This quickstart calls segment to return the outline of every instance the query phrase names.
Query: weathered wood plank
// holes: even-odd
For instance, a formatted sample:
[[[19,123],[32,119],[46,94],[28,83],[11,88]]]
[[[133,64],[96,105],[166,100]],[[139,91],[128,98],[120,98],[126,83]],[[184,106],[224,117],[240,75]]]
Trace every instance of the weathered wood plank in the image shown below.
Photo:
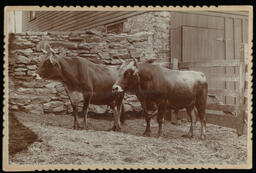
[[[248,98],[249,92],[248,94],[248,89],[245,89],[244,93],[244,97]]]
[[[170,37],[171,43],[171,58],[177,58],[180,62],[182,57],[181,53],[182,49],[181,51],[181,27],[177,27],[179,28],[171,29],[171,37],[170,35],[171,39]],[[175,21],[177,20],[176,18]]]
[[[239,97],[239,105],[242,106],[244,105],[244,99],[245,91],[244,93],[245,76],[245,68],[244,57],[247,56],[246,49],[247,45],[245,44],[241,44],[240,51],[240,62],[239,73],[240,77],[239,86],[239,94],[240,92],[238,99]],[[244,121],[245,111],[241,110],[239,116],[238,114],[237,127],[237,132],[238,136],[242,135],[243,133],[244,125]]]
[[[230,96],[234,97],[238,97],[240,93],[236,91],[232,90],[224,89],[210,88],[208,90],[208,94],[215,95]]]
[[[82,30],[92,28],[97,26],[106,24],[130,17],[136,15],[141,14],[146,12],[144,11],[115,11],[117,12],[107,11],[104,12],[100,11],[78,11],[74,12],[70,11],[37,11],[38,15],[36,19],[36,20],[30,22],[29,19],[28,14],[26,14],[26,18],[24,20],[24,31],[71,31]]]
[[[232,112],[236,110],[236,109],[240,109],[239,108],[238,106],[230,105],[222,105],[214,103],[209,103],[211,104],[207,104],[206,109],[213,110],[217,110],[227,112]]]
[[[224,127],[235,129],[237,129],[237,117],[232,115],[224,115],[226,114],[220,115],[216,114],[207,112],[206,115],[206,120],[207,124],[212,124]],[[180,118],[178,119],[187,119],[188,117],[187,113],[185,112],[187,111],[179,111],[178,117]]]
[[[213,67],[226,67],[239,66],[240,64],[240,60],[220,60],[216,61],[203,61],[199,62],[201,61],[195,62],[185,62],[179,63],[179,68],[197,67],[206,67],[204,68]]]
[[[225,52],[226,56],[225,58],[230,60],[234,59],[234,48],[233,41],[234,43],[233,34],[234,36],[233,29],[233,18],[231,18],[225,17]],[[233,90],[235,89],[235,85],[234,82],[230,81],[226,81],[226,88],[224,89],[229,89]],[[233,97],[227,96],[225,101],[226,101],[225,105],[226,104],[234,105],[235,103],[235,98]],[[226,71],[226,74],[235,75],[233,67],[225,67]],[[239,76],[238,74],[237,76]]]
[[[211,80],[218,80],[225,81],[234,82],[238,82],[239,80],[239,76],[230,74],[225,74],[222,76],[217,76],[211,77]]]
[[[238,14],[238,12],[226,12],[227,11],[223,12],[219,12],[219,11],[214,12],[206,11],[208,12],[204,11],[200,12],[201,11],[174,11],[177,13],[195,14],[201,15],[203,14],[205,16],[221,17],[237,18],[240,19],[248,19],[248,12],[244,12],[244,13],[239,12],[241,14]]]
[[[155,62],[152,64],[159,65],[165,67],[169,67],[170,65],[170,63],[168,62]]]
[[[249,81],[249,75],[247,71],[245,74],[245,80],[248,81]]]
[[[208,113],[206,115],[206,122],[211,124],[218,125],[224,127],[226,127],[236,129],[237,125],[236,126],[237,122],[237,117],[230,115],[219,115]]]

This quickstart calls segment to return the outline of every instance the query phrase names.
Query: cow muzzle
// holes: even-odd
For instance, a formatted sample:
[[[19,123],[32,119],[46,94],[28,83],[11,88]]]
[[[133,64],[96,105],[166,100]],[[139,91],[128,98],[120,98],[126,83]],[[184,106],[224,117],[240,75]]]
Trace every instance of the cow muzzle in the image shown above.
[[[35,79],[39,80],[42,79],[40,75],[36,73],[33,73],[32,75]]]
[[[118,85],[113,85],[112,90],[113,93],[123,92],[123,89]]]

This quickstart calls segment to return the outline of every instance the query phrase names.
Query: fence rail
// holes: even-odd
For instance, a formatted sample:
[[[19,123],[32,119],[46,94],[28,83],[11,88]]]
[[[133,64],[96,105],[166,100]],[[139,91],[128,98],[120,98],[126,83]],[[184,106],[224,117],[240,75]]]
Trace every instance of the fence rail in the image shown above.
[[[182,69],[184,69],[194,67],[201,67],[205,68],[214,67],[229,67],[240,66],[241,61],[236,59],[234,60],[223,60],[207,61],[190,62],[183,62],[179,64],[179,68]]]

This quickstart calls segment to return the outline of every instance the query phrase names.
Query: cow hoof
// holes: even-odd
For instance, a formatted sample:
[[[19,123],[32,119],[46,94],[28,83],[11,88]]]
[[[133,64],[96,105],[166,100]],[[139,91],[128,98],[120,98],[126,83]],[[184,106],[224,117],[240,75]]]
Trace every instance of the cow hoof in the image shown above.
[[[206,136],[205,135],[201,135],[200,139],[203,140],[207,139],[206,138]]]
[[[152,136],[151,135],[150,132],[147,131],[143,133],[143,136],[148,137]]]
[[[113,126],[112,131],[120,132],[121,130],[121,128],[119,127],[114,127]]]
[[[74,124],[73,129],[75,130],[79,130],[81,128],[79,126],[75,126]]]
[[[121,128],[119,127],[114,126],[108,130],[106,131],[116,131],[120,132],[121,130]]]
[[[161,134],[159,135],[158,133],[157,138],[160,138],[164,135]]]
[[[189,139],[193,138],[193,135],[187,134],[181,136],[185,138],[191,138]]]
[[[83,126],[82,129],[84,130],[88,130],[89,129],[88,126]]]
[[[105,131],[113,131],[113,127],[107,130]]]
[[[163,136],[161,134],[160,136],[158,135],[157,134],[156,138],[161,139],[163,139]]]

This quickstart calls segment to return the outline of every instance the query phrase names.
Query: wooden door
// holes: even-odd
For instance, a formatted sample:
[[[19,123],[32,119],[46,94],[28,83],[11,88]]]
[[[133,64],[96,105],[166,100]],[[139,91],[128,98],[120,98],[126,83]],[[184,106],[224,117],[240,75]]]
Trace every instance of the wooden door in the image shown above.
[[[188,62],[211,61],[216,61],[225,59],[225,37],[224,33],[225,33],[223,29],[209,28],[190,26],[182,26],[182,53],[181,62]],[[225,67],[216,67],[212,68],[202,67],[190,67],[190,70],[201,71],[206,75],[209,87],[210,88],[225,89],[225,81],[215,79],[219,76],[221,77],[225,72]],[[225,96],[218,96],[218,98],[221,102],[225,103]]]
[[[171,59],[176,58],[181,62],[190,62],[214,60],[225,60],[240,59],[240,47],[241,43],[248,43],[248,16],[244,13],[240,13],[210,12],[172,12],[171,16],[172,20],[170,30]],[[216,82],[212,80],[213,76],[219,75],[220,76],[225,74],[230,75],[239,75],[239,69],[236,67],[221,67],[217,68],[191,68],[203,72],[208,76],[209,88],[223,88],[236,91],[239,87],[237,81],[231,81],[233,80],[226,81],[224,80]],[[220,96],[221,101],[225,104],[239,104],[235,96]]]

